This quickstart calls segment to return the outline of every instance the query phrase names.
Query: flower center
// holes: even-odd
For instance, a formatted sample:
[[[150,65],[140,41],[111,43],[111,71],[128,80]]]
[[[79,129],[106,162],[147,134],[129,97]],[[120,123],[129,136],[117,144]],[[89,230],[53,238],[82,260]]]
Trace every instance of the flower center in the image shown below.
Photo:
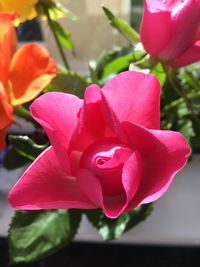
[[[130,148],[126,147],[124,144],[120,143],[112,138],[105,138],[98,142],[93,143],[83,154],[81,158],[80,167],[85,169],[89,169],[99,180],[101,184],[102,188],[103,194],[110,196],[116,195],[122,193],[124,189],[122,183],[122,172],[124,164],[128,159],[133,152]]]
[[[106,163],[106,159],[104,158],[99,157],[96,159],[96,163],[97,167],[99,164],[101,166],[105,164]]]

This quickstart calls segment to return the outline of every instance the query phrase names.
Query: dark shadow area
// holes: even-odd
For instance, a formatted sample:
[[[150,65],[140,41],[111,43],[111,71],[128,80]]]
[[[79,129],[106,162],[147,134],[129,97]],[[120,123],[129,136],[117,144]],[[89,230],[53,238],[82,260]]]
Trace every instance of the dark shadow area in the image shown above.
[[[34,20],[29,20],[25,22],[20,24],[17,28],[17,33],[18,41],[24,42],[37,41],[43,41],[43,37],[40,25],[37,19],[32,19]]]
[[[194,247],[195,248],[179,247],[168,247],[146,246],[126,245],[122,245],[107,243],[102,244],[90,243],[83,243],[73,242],[68,246],[56,253],[37,263],[27,264],[18,264],[13,266],[20,267],[84,267],[100,267],[104,266],[123,267],[130,267],[134,266],[141,267],[185,267],[200,266],[200,248]],[[7,239],[0,239],[0,266],[5,267],[9,266],[8,261],[8,254]]]

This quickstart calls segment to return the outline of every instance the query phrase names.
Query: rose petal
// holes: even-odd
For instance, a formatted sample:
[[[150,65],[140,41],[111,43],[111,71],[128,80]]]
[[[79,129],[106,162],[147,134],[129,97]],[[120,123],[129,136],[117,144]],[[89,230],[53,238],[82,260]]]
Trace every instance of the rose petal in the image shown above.
[[[61,208],[65,209],[72,208],[78,208],[89,209],[96,208],[89,200],[85,198],[83,194],[78,189],[75,178],[69,176],[64,172],[59,163],[52,147],[50,147],[42,153],[27,170],[11,190],[9,194],[9,200],[11,204],[14,208],[27,210],[50,209],[57,209]]]
[[[119,74],[105,85],[102,90],[105,97],[117,116],[120,121],[128,121],[134,123],[139,124],[148,128],[159,129],[160,123],[160,86],[158,81],[155,76],[150,74],[146,75],[140,72],[128,71]]]
[[[156,166],[157,178],[155,174],[153,181],[155,181],[154,188],[149,189],[149,196],[142,201],[142,203],[148,203],[156,200],[166,192],[172,181],[177,172],[183,168],[187,162],[190,152],[190,148],[186,140],[180,132],[166,131],[151,130],[152,135],[155,137],[160,144],[155,152],[155,158],[149,163],[149,171],[147,167],[146,172],[146,178],[149,177],[150,172],[148,172],[153,169],[150,165],[151,164],[155,166],[156,162],[158,165]],[[161,159],[159,166],[158,159],[159,155]],[[160,182],[160,175],[164,176]],[[164,145],[163,149],[160,145]],[[162,153],[163,150],[163,155]],[[157,181],[157,186],[156,184]]]
[[[122,173],[122,181],[126,195],[126,205],[128,205],[131,200],[134,196],[138,189],[141,181],[142,175],[142,166],[141,157],[139,153],[137,151],[133,153],[132,154],[129,159],[125,162]]]
[[[156,0],[145,0],[145,4],[151,12],[166,11],[173,11],[173,9],[177,7],[181,4],[184,2],[181,0],[175,0],[177,1],[171,0],[164,1]]]
[[[32,114],[35,120],[43,127],[49,138],[51,143],[55,150],[56,154],[62,165],[65,170],[69,172],[69,164],[67,156],[68,145],[74,130],[77,124],[78,120],[78,114],[82,105],[82,100],[75,96],[70,94],[61,93],[55,92],[51,92],[43,95],[34,101],[30,108]]]
[[[173,26],[172,33],[170,38],[170,42],[166,45],[164,50],[159,54],[160,58],[164,60],[171,61],[175,59],[193,44],[195,40],[199,27],[200,7],[199,1],[193,0],[186,0],[188,1],[183,1],[178,7],[173,10],[172,15],[172,20]],[[184,28],[183,30],[183,26],[184,24]]]
[[[95,142],[96,140],[101,139],[105,137],[116,137],[126,142],[126,137],[121,127],[118,119],[112,109],[109,105],[105,98],[102,94],[100,88],[96,85],[91,85],[86,89],[84,99],[84,104],[81,110],[78,124],[75,132],[70,146],[71,150],[83,150],[91,144]]]
[[[110,218],[115,218],[120,215],[119,214],[123,207],[125,203],[125,199],[123,196],[115,197],[109,197],[105,198],[106,205],[104,201],[101,184],[97,177],[88,170],[84,169],[81,169],[78,174],[77,177],[77,183],[82,193],[97,207],[98,207],[102,208],[106,216]]]
[[[140,186],[136,194],[132,200],[127,210],[130,210],[140,204],[148,203],[154,201],[164,194],[167,189],[171,183],[175,175],[179,170],[183,168],[187,161],[190,151],[190,149],[184,137],[180,133],[171,131],[149,130],[141,127],[137,125],[132,125],[129,123],[124,123],[123,125],[127,132],[129,136],[132,149],[136,149],[140,152],[142,164],[142,168],[143,172]]]
[[[180,67],[188,65],[200,60],[200,41],[196,41],[195,44],[182,53],[173,63],[172,61],[172,66],[175,67]]]
[[[102,116],[101,105],[101,96],[99,92],[100,88],[96,85],[90,85],[86,90],[84,99],[84,103],[80,113],[79,120],[76,130],[74,134],[73,139],[71,144],[75,150],[82,150],[90,144],[94,142],[96,140],[103,137],[105,134],[106,123],[104,117]]]
[[[94,169],[93,172],[94,173],[98,176],[101,182],[103,193],[105,195],[113,196],[119,194],[123,193],[124,189],[123,185],[122,172],[121,168],[126,162],[129,158],[131,154],[131,149],[127,148],[118,148],[114,153],[111,159],[106,162],[105,164],[98,166],[98,168]]]
[[[153,57],[157,57],[169,42],[171,34],[172,24],[171,16],[170,11],[165,5],[160,2],[162,1],[154,0],[146,0],[145,2],[143,15],[141,25],[140,31],[141,39],[143,45],[147,52]]]
[[[13,56],[10,69],[9,80],[11,84],[11,89],[12,91],[10,96],[12,105],[15,106],[20,105],[29,101],[35,98],[55,76],[57,71],[57,67],[49,55],[47,50],[39,45],[32,44],[22,46],[19,50],[18,48],[17,52]]]

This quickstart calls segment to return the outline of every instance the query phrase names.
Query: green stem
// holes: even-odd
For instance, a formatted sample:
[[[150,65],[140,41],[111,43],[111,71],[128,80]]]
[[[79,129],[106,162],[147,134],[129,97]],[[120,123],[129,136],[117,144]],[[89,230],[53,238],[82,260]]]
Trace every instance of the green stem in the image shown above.
[[[193,111],[193,107],[191,101],[191,100],[185,92],[181,87],[179,83],[178,79],[176,79],[174,71],[174,69],[168,66],[167,67],[163,65],[164,69],[165,69],[168,80],[174,89],[177,93],[178,95],[182,97],[188,109],[191,113],[192,116],[196,116],[195,115]]]
[[[173,68],[172,68],[168,66],[166,67],[164,64],[163,66],[164,68],[169,82],[172,86],[175,91],[176,91],[178,95],[182,97],[185,101],[187,104],[188,99],[187,101],[187,96],[185,94],[181,89],[180,87],[179,89],[179,84],[177,84],[177,80],[176,82],[174,75],[174,71]]]
[[[181,88],[179,81],[176,77],[173,69],[170,67],[163,64],[163,67],[165,70],[168,80],[174,89],[177,93],[177,94],[181,96],[183,98],[174,101],[168,105],[164,107],[164,108],[162,111],[161,116],[165,116],[166,112],[170,109],[175,107],[185,102],[187,108],[190,112],[191,118],[197,122],[199,129],[200,127],[200,120],[196,114],[195,114],[191,100],[196,98],[200,96],[200,92],[188,94]]]
[[[163,109],[163,116],[164,114],[165,113],[171,109],[172,109],[184,103],[184,99],[182,98],[180,98],[172,102],[168,105],[166,105]],[[200,97],[200,92],[196,92],[198,93],[192,93],[187,95],[188,99],[192,100],[197,98]]]
[[[47,8],[44,3],[43,5],[43,9],[46,15],[49,26],[52,32],[57,45],[59,51],[65,67],[68,70],[70,70],[70,68],[67,60],[63,49],[55,30],[53,23],[49,14],[48,8]]]
[[[134,63],[133,64],[138,67],[142,69],[148,69],[152,70],[156,65],[158,63],[157,60],[152,59],[148,54],[146,56],[139,61],[138,61]]]

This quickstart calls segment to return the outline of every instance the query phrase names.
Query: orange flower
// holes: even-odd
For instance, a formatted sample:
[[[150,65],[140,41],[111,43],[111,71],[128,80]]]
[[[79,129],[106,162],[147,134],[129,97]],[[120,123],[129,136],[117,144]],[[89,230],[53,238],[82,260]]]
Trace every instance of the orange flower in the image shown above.
[[[15,21],[16,26],[21,22],[23,22],[27,20],[27,19],[30,20],[36,17],[37,15],[36,9],[35,7],[38,2],[38,0],[0,0],[0,11],[3,12],[16,12],[20,18]]]
[[[16,18],[16,15],[12,13],[0,13],[0,150],[5,146],[5,138],[6,132],[13,120],[13,108],[34,99],[55,76],[57,71],[57,67],[52,59],[49,55],[47,50],[36,44],[28,44],[23,46],[17,50],[16,49],[17,40],[13,22]]]

